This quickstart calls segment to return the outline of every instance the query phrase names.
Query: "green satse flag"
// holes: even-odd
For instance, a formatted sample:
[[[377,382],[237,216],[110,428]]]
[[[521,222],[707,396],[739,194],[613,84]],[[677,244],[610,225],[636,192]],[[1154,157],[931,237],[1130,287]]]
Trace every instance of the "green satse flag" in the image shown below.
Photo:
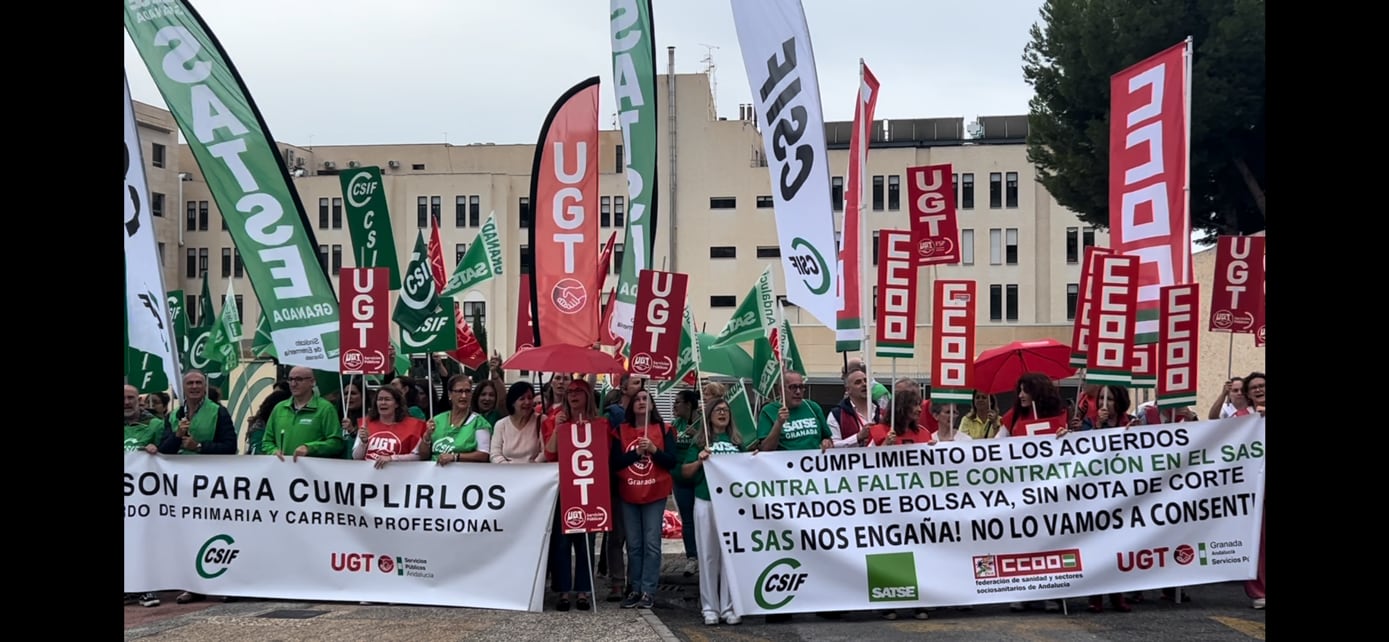
[[[214,40],[206,24],[185,0],[162,2],[124,2],[124,26],[188,144],[239,252],[256,297],[267,307],[272,333],[281,359],[285,364],[338,371],[339,319],[335,292],[317,260],[317,246],[276,144],[226,54]]]
[[[657,108],[655,51],[651,2],[647,0],[610,0],[610,15],[613,73],[616,106],[624,142],[623,155],[628,191],[628,209],[622,262],[610,328],[613,334],[631,343],[640,270],[651,268],[656,227],[657,198]]]
[[[494,214],[490,215],[482,227],[475,241],[468,248],[445,285],[441,295],[446,297],[458,295],[494,277],[502,275],[502,249]]]
[[[263,306],[259,317],[251,349],[254,357],[264,357],[279,358],[270,335],[269,322],[265,315]]]
[[[713,347],[753,340],[767,335],[776,325],[776,302],[772,280],[771,266],[769,264],[764,271],[736,309],[728,322],[716,338]]]
[[[239,312],[236,302],[232,280],[228,280],[227,292],[223,299],[222,312],[213,327],[212,334],[205,347],[205,357],[222,363],[225,371],[229,372],[240,363],[240,342],[242,338],[242,328],[239,318]]]
[[[358,168],[339,174],[345,204],[346,216],[352,242],[353,255],[359,267],[385,267],[389,273],[389,289],[394,290],[400,287],[399,267],[380,167],[370,166]]]

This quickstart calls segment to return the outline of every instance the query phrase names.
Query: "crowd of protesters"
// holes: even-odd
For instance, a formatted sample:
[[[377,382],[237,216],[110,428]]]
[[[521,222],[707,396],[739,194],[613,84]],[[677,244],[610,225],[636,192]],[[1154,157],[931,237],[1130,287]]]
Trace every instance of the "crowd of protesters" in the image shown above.
[[[168,393],[139,394],[134,386],[125,385],[125,450],[163,454],[258,454],[282,458],[327,457],[369,461],[378,469],[394,462],[525,464],[557,461],[557,426],[585,419],[609,435],[613,525],[598,549],[595,534],[563,535],[557,507],[550,541],[549,576],[557,610],[591,610],[595,591],[594,551],[598,575],[608,578],[608,600],[626,608],[652,608],[658,587],[663,517],[672,495],[682,521],[685,577],[698,575],[700,609],[706,625],[741,623],[730,594],[703,466],[710,456],[739,452],[892,446],[1119,428],[1199,419],[1190,409],[1160,409],[1151,403],[1134,406],[1128,390],[1118,386],[1085,385],[1074,400],[1063,398],[1056,383],[1042,374],[1026,373],[1017,382],[1010,407],[1001,414],[995,396],[976,391],[970,404],[934,404],[923,396],[923,385],[909,377],[896,380],[891,392],[869,376],[861,360],[849,360],[842,371],[844,397],[828,411],[809,397],[804,374],[788,370],[783,377],[784,399],[766,400],[756,412],[756,438],[743,444],[723,383],[678,392],[669,421],[661,415],[643,377],[626,373],[600,400],[590,376],[553,372],[538,389],[529,381],[504,382],[500,358],[495,355],[477,381],[441,357],[425,377],[399,376],[376,388],[352,379],[326,398],[316,389],[313,370],[294,366],[244,423],[245,448],[238,448],[238,428],[201,371],[189,371],[183,378],[184,397],[173,414]],[[1207,416],[1211,420],[1265,412],[1264,374],[1257,372],[1227,381]],[[1257,578],[1244,586],[1254,609],[1265,608],[1262,523]],[[1128,613],[1142,593],[1108,595],[1112,609]],[[159,606],[158,596],[126,594],[126,603]],[[1012,610],[1061,608],[1058,600],[1037,604],[1011,603]],[[207,599],[205,595],[185,591],[176,598],[179,604]],[[655,484],[626,484],[638,475],[654,475]],[[1090,611],[1102,611],[1104,595],[1090,598]],[[766,615],[768,623],[790,620],[790,614]],[[911,616],[928,620],[928,608],[915,608]],[[1178,590],[1164,589],[1162,599],[1177,599]],[[835,620],[842,612],[823,612],[817,615]],[[897,610],[885,610],[882,617],[896,620]]]

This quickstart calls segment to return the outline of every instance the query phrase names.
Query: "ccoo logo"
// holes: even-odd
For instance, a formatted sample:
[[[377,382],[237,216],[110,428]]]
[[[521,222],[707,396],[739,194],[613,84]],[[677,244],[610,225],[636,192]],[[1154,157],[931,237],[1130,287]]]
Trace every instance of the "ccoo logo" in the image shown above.
[[[239,555],[239,549],[230,547],[236,541],[228,534],[219,534],[206,541],[199,550],[195,560],[195,568],[199,576],[205,579],[214,579],[224,574],[229,568],[230,563]],[[220,543],[226,546],[216,546]]]

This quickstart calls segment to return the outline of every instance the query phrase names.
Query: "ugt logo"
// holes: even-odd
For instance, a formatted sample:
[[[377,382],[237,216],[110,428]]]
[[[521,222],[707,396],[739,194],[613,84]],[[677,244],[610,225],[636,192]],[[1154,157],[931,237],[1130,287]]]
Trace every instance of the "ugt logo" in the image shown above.
[[[232,561],[238,557],[239,549],[230,547],[236,542],[231,536],[226,534],[219,534],[206,541],[200,549],[195,559],[195,566],[197,574],[204,579],[214,579],[226,573]],[[226,546],[216,546],[220,543]]]

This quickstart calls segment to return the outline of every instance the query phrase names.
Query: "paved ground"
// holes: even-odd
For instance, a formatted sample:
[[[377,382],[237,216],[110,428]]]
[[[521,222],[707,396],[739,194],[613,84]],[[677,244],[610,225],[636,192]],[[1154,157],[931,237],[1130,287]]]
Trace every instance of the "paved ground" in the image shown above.
[[[969,611],[936,608],[925,622],[905,617],[889,622],[873,612],[855,612],[833,621],[809,614],[796,614],[789,623],[767,624],[763,617],[749,616],[740,626],[704,626],[699,612],[697,577],[683,578],[684,560],[680,541],[665,540],[662,580],[655,610],[619,609],[616,604],[601,601],[605,594],[600,587],[595,612],[554,612],[551,597],[543,613],[533,613],[461,608],[268,601],[223,602],[215,600],[183,605],[173,603],[177,592],[164,593],[161,607],[125,606],[125,639],[199,642],[217,640],[354,640],[426,642],[467,638],[521,642],[556,640],[593,641],[601,640],[687,642],[770,640],[774,642],[815,641],[914,640],[928,634],[935,640],[980,642],[1026,640],[1037,642],[1084,640],[1135,642],[1155,640],[1247,641],[1265,639],[1265,612],[1252,610],[1239,582],[1193,587],[1189,604],[1175,605],[1158,599],[1155,590],[1131,613],[1089,614],[1084,599],[1069,600],[1070,615],[1041,612],[1010,613],[1004,605],[981,606]]]

